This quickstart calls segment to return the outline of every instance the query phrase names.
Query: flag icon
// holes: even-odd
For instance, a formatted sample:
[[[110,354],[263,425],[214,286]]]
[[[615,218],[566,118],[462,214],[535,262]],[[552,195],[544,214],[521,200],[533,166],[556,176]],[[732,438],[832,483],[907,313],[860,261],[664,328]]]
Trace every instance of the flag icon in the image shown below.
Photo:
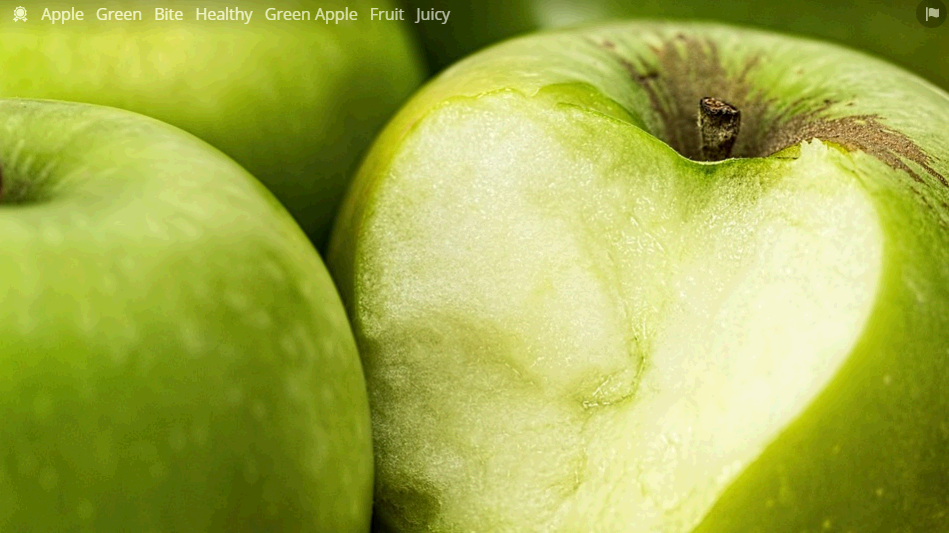
[[[949,12],[947,12],[946,0],[920,0],[916,7],[916,18],[920,24],[928,28],[935,28],[942,25],[949,16]]]

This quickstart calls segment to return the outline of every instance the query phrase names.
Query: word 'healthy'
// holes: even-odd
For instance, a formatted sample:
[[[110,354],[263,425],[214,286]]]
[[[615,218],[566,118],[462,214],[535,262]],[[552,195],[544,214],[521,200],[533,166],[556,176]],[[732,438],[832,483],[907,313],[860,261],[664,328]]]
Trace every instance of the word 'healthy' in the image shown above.
[[[217,22],[239,22],[248,25],[253,18],[254,10],[243,10],[237,7],[221,9],[212,9],[199,7],[194,9],[194,18],[186,19],[185,11],[168,8],[155,8],[152,20],[159,21],[182,21],[187,20]],[[318,21],[338,24],[342,22],[357,21],[359,14],[357,10],[346,7],[342,10],[324,10],[320,8],[314,11],[308,10],[280,10],[272,7],[264,11],[264,19],[271,21]],[[85,12],[74,7],[67,10],[55,10],[45,9],[40,21],[47,21],[53,24],[64,24],[70,22],[85,20]],[[103,21],[142,21],[144,17],[142,10],[112,10],[100,7],[96,12],[96,19]],[[416,8],[415,23],[430,22],[439,22],[444,25],[448,22],[450,11]],[[405,21],[405,10],[401,8],[389,10],[382,10],[378,8],[370,8],[370,21]]]

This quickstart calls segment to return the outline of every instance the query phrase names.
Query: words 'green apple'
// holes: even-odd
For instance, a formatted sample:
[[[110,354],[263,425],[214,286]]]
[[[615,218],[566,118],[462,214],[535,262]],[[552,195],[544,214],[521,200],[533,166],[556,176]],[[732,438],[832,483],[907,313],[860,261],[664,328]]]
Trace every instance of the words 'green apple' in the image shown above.
[[[369,412],[359,360],[342,305],[323,264],[302,231],[268,191],[237,164],[191,135],[143,116],[104,107],[48,101],[0,100],[0,236],[4,259],[0,279],[3,306],[0,343],[0,531],[197,531],[367,531],[371,505],[372,463]]]
[[[98,21],[98,5],[50,2],[43,9],[84,9],[85,20],[56,25],[40,20],[43,10],[30,8],[29,22],[5,25],[0,55],[0,96],[58,99],[119,107],[157,118],[197,135],[235,159],[273,192],[317,245],[324,244],[332,218],[350,180],[373,137],[422,80],[422,64],[407,28],[396,22],[382,23],[369,21],[371,7],[385,9],[390,1],[282,2],[274,5],[257,1],[240,3],[241,12],[253,11],[250,21],[195,20],[197,11],[217,13],[236,6],[222,1],[177,2],[169,7],[181,12],[182,21],[154,20],[156,4],[126,1],[103,4],[112,10],[140,10],[143,21]],[[326,11],[349,8],[359,13],[357,20],[328,25],[324,20],[266,20],[268,7],[279,13],[309,10],[312,18],[319,8]]]
[[[452,67],[411,101],[376,142],[346,202],[331,242],[329,262],[352,318],[368,379],[376,450],[376,510],[379,523],[394,531],[619,531],[678,533],[838,531],[941,531],[949,511],[949,147],[943,125],[949,122],[949,97],[937,88],[884,62],[827,44],[723,26],[625,23],[523,38],[487,50]],[[700,162],[699,102],[707,96],[734,107],[742,120],[728,160]]]

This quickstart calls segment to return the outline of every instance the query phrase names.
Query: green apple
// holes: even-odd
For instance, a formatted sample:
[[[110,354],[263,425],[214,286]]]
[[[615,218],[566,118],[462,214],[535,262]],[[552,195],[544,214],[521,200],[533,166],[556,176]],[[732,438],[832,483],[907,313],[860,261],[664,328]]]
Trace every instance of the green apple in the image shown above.
[[[389,1],[333,1],[315,5],[303,2],[268,3],[256,1],[239,4],[243,11],[253,11],[249,25],[239,21],[195,21],[195,10],[235,7],[223,2],[177,2],[173,7],[184,19],[180,21],[155,21],[155,5],[129,1],[81,6],[85,19],[53,25],[41,18],[45,10],[30,7],[28,22],[4,23],[3,45],[0,49],[0,96],[60,99],[113,106],[146,114],[187,130],[227,153],[264,183],[286,207],[316,244],[324,242],[336,208],[371,139],[422,80],[421,60],[405,23],[370,21],[370,7],[387,8]],[[266,20],[266,9],[272,7],[281,10],[325,11],[348,8],[359,13],[355,21],[295,20]],[[111,10],[140,10],[143,21],[98,21],[98,8],[106,6]],[[74,3],[44,4],[43,9],[70,9]]]
[[[260,183],[224,154],[179,129],[127,111],[76,103],[0,99],[0,235],[6,261],[0,278],[3,306],[0,333],[0,530],[22,532],[257,532],[343,532],[368,530],[371,512],[372,462],[369,410],[361,367],[342,303],[316,250],[286,211]]]
[[[375,442],[377,520],[397,531],[534,531],[620,531],[665,533],[943,531],[949,514],[949,142],[949,94],[895,66],[831,44],[714,24],[621,23],[525,37],[472,56],[444,72],[406,105],[375,143],[344,204],[330,244],[328,263],[347,305],[367,376]]]
[[[406,10],[406,19],[415,22],[418,8],[425,12],[432,8],[450,12],[448,23],[424,22],[415,25],[432,67],[440,69],[469,53],[502,39],[541,28],[554,28],[589,22],[631,18],[700,19],[752,25],[773,30],[790,32],[841,42],[901,64],[949,90],[949,37],[945,33],[946,27],[928,28],[915,21],[917,2],[890,2],[858,0],[838,0],[832,3],[820,0],[799,0],[778,3],[771,0],[634,0],[510,0],[503,2],[473,2],[469,0],[401,0]]]

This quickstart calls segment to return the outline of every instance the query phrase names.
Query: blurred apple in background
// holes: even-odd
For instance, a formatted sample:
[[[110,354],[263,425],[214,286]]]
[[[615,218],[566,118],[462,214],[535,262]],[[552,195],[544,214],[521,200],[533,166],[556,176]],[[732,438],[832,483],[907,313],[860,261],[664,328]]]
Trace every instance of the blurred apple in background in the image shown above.
[[[82,5],[86,20],[56,25],[41,21],[42,10],[30,8],[29,22],[4,23],[0,60],[0,96],[57,99],[102,104],[136,111],[181,127],[224,151],[262,181],[283,203],[315,243],[324,241],[334,211],[362,154],[379,128],[422,80],[421,57],[406,26],[396,22],[369,22],[369,7],[389,8],[388,0],[328,2],[241,3],[240,9],[254,11],[251,23],[194,21],[194,7],[221,9],[234,6],[221,2],[176,2],[168,6],[184,12],[184,21],[154,21],[154,5],[135,2],[108,2]],[[284,10],[355,9],[360,13],[358,20],[327,24],[321,21],[266,21],[263,15],[270,6]],[[97,21],[96,8],[143,10],[143,22]],[[51,3],[42,8],[69,9],[73,4]]]
[[[949,95],[924,80],[881,60],[832,44],[721,25],[622,22],[518,38],[463,59],[416,94],[377,140],[344,203],[327,258],[351,317],[367,376],[376,448],[376,520],[394,531],[568,531],[703,533],[837,532],[943,532],[949,512],[949,188]]]
[[[356,348],[340,299],[317,252],[287,212],[259,182],[221,152],[181,130],[134,113],[84,104],[16,99],[0,101],[0,249],[2,253],[0,343],[0,529],[4,531],[56,532],[360,532],[369,529],[373,464],[366,390]]]
[[[949,37],[944,26],[940,28],[925,28],[916,19],[917,2],[898,2],[843,0],[839,2],[804,0],[781,2],[758,0],[688,0],[676,1],[654,0],[515,0],[504,2],[468,2],[461,0],[402,0],[407,8],[407,17],[415,21],[415,8],[452,10],[448,24],[428,23],[413,25],[422,37],[422,42],[433,68],[439,70],[468,53],[507,37],[537,29],[560,27],[586,22],[631,18],[682,19],[689,18],[746,24],[828,39],[879,55],[912,70],[945,88],[949,88]]]

